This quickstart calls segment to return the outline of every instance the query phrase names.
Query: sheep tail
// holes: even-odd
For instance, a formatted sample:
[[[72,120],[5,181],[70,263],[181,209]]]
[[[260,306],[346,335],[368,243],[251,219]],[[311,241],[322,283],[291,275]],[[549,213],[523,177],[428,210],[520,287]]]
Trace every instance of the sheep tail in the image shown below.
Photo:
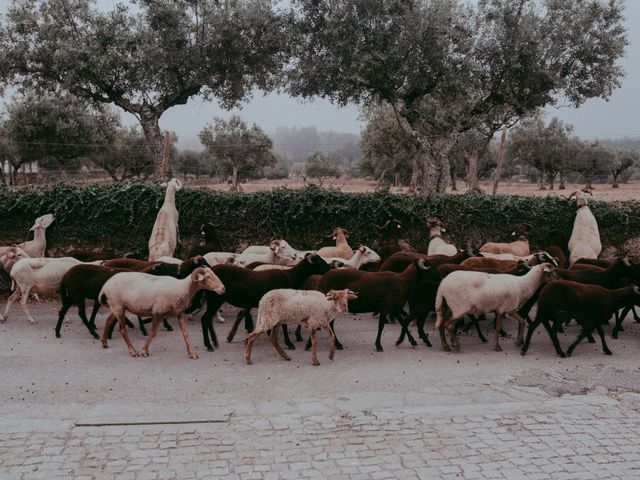
[[[99,296],[99,303],[104,306],[107,305],[107,297],[106,293],[102,292],[101,292]]]
[[[435,303],[436,311],[436,318],[437,316],[435,327],[439,329],[442,324],[444,319],[444,313],[447,311],[448,307],[446,300],[440,291],[438,291],[436,297]]]
[[[60,287],[60,295],[62,303],[64,304],[65,300],[67,297],[67,291],[63,282]]]

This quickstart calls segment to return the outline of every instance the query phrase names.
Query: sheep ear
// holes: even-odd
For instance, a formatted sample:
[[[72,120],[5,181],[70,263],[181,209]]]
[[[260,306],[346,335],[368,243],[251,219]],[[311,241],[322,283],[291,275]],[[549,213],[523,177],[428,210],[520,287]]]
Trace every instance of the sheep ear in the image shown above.
[[[325,298],[330,301],[334,300],[336,292],[334,290],[330,290],[330,291],[326,293]]]
[[[622,261],[623,265],[627,267],[631,267],[631,264],[628,258],[626,256]]]
[[[640,295],[640,288],[638,286],[634,285],[632,285],[632,288],[633,290],[636,295]]]

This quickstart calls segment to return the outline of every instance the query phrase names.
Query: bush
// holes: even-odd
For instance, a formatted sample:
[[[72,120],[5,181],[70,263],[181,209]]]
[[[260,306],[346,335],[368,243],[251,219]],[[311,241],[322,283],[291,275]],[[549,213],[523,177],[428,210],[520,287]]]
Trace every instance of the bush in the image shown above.
[[[553,197],[542,198],[504,195],[492,197],[477,194],[416,196],[390,194],[386,192],[355,194],[309,186],[299,190],[277,188],[272,191],[247,194],[215,191],[203,188],[187,188],[177,193],[181,238],[185,246],[198,240],[198,226],[205,221],[213,221],[221,225],[219,236],[226,249],[233,251],[242,239],[254,244],[263,244],[274,238],[286,238],[295,248],[312,249],[330,242],[324,237],[336,226],[343,226],[351,232],[350,244],[363,243],[375,248],[379,234],[374,224],[381,225],[391,218],[398,218],[407,227],[403,235],[415,248],[426,249],[427,240],[424,219],[429,215],[438,215],[446,222],[449,235],[460,248],[468,243],[477,246],[489,240],[509,240],[506,236],[511,225],[520,222],[528,222],[534,226],[530,240],[533,248],[543,247],[548,241],[553,228],[570,234],[575,214],[575,203]],[[130,182],[120,184],[75,186],[63,184],[26,189],[0,188],[0,245],[24,241],[26,233],[36,217],[53,211],[57,218],[47,232],[48,249],[55,256],[71,245],[78,247],[106,247],[145,255],[149,236],[158,211],[163,201],[164,189],[159,186]],[[640,201],[608,202],[592,201],[591,206],[599,224],[603,244],[621,247],[628,238],[640,236]]]

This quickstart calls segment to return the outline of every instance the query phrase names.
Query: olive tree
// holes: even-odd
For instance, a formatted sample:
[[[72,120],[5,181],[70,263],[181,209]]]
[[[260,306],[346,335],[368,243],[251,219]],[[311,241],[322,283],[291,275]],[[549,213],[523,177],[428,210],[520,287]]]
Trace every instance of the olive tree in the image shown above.
[[[206,99],[215,99],[222,107],[230,108],[249,98],[256,87],[269,91],[277,83],[283,65],[288,59],[288,16],[275,11],[272,0],[221,1],[213,0],[138,0],[133,8],[118,2],[111,11],[100,11],[93,0],[13,0],[4,20],[0,25],[0,85],[11,83],[53,91],[65,91],[97,103],[113,104],[134,115],[142,127],[158,175],[161,167],[162,139],[159,121],[164,112],[174,106],[184,104],[192,97],[199,95]]]
[[[492,133],[526,115],[561,98],[576,106],[593,97],[607,97],[618,84],[622,71],[617,63],[627,43],[620,0],[480,0],[476,6],[467,6],[456,0],[390,0],[386,2],[365,0],[294,0],[299,37],[290,75],[290,92],[305,97],[320,95],[342,104],[372,102],[388,104],[393,108],[399,125],[413,141],[426,191],[443,191],[449,174],[448,153],[460,133],[470,129],[484,127],[489,142]],[[411,182],[414,189],[418,181],[418,171],[415,167]]]

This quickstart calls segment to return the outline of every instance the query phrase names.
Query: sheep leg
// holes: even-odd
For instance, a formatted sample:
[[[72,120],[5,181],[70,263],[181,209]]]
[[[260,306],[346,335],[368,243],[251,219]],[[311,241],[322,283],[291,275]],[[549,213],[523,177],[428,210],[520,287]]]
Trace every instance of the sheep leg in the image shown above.
[[[23,294],[20,299],[21,306],[23,310],[27,316],[31,324],[34,325],[37,323],[30,313],[27,306],[27,303],[29,295],[30,288],[28,288]]]
[[[8,318],[8,314],[11,304],[17,300],[20,299],[21,293],[21,289],[17,286],[16,285],[16,289],[12,294],[7,300],[7,303],[5,308],[4,315],[0,315],[0,322],[4,323]]]
[[[528,326],[527,333],[524,343],[521,349],[521,355],[525,355],[530,345],[531,339],[534,331],[542,322],[541,318],[536,317],[536,319]]]
[[[335,342],[335,337],[331,329],[328,325],[326,325],[323,327],[327,334],[329,339],[329,360],[333,360],[335,353],[336,349]]]
[[[146,321],[139,316],[137,316],[140,330],[142,332],[143,336],[147,336],[148,334],[144,325],[150,321],[152,321],[152,319]]]
[[[296,329],[295,332],[295,338],[296,342],[302,342],[303,340],[301,333],[301,329],[302,325],[300,324],[299,324]]]
[[[243,313],[244,315],[245,325],[245,329],[247,333],[251,333],[254,329],[254,325],[251,313],[251,308],[247,308],[249,309],[245,309],[241,312],[238,314]]]
[[[111,339],[112,333],[115,323],[117,320],[113,314],[110,314],[107,318],[105,322],[101,339],[102,344],[103,348],[108,348],[108,339]]]
[[[404,339],[405,333],[412,347],[418,346],[416,340],[412,336],[408,328],[410,323],[414,318],[411,314],[407,319],[403,319],[399,314],[396,318],[401,326],[401,332],[400,337],[396,343],[396,346],[400,344],[401,342],[400,338]]]
[[[72,304],[69,298],[62,298],[62,306],[59,313],[58,321],[55,328],[55,332],[56,338],[61,338],[60,330],[65,316]],[[88,326],[90,332],[95,335],[90,326]],[[85,322],[84,318],[82,322]]]
[[[287,325],[283,323],[282,326],[284,341],[285,344],[289,350],[295,350],[295,346],[291,341],[289,334]]]
[[[456,352],[460,352],[460,346],[456,331],[456,325],[457,321],[450,320],[446,325],[447,332],[449,333],[451,345],[451,349]]]
[[[333,337],[335,342],[335,346],[337,350],[343,350],[344,348],[343,346],[337,338],[334,325],[335,319],[329,323],[329,325],[333,333]],[[305,346],[306,351],[310,350],[311,346],[311,345],[310,337]]]
[[[616,339],[618,338],[618,334],[620,331],[624,331],[622,327],[622,323],[626,315],[625,316],[626,308],[620,316],[617,311],[616,314],[616,320],[615,325],[612,331],[612,338]]]
[[[633,314],[634,318],[634,320],[636,323],[640,323],[640,317],[636,311],[635,306],[634,304],[632,307],[631,305],[631,310]]]
[[[499,312],[496,316],[495,321],[495,327],[496,333],[494,339],[494,351],[499,352],[503,350],[499,344],[499,340],[501,336],[501,329],[502,321],[504,317],[504,314],[500,313]]]
[[[309,328],[311,341],[312,343],[312,364],[315,366],[319,366],[320,364],[317,358],[317,338],[316,329],[315,327],[313,328]]]
[[[383,350],[381,343],[381,338],[384,327],[387,321],[387,314],[385,313],[380,312],[378,326],[378,330],[376,339],[375,343],[376,351],[380,352],[384,351]]]
[[[600,323],[596,323],[596,329],[600,337],[603,349],[603,352],[607,355],[612,355],[612,353],[608,347],[605,341],[605,339],[604,332]]]
[[[169,324],[167,319],[163,319],[163,325],[166,331],[173,331],[173,329],[171,325]]]
[[[138,357],[139,355],[135,348],[129,339],[125,319],[126,321],[124,314],[122,313],[116,317],[118,321],[119,327],[120,332],[128,348],[129,354],[133,357]]]
[[[256,330],[249,335],[244,355],[246,364],[252,364],[251,356],[253,345],[257,338],[264,332]]]
[[[451,349],[446,339],[445,330],[445,326],[444,324],[439,326],[439,333],[441,341],[441,343],[443,351],[450,351]]]
[[[487,343],[487,339],[483,334],[480,328],[480,317],[484,317],[484,315],[482,315],[478,317],[474,315],[468,315],[471,319],[471,323],[475,328],[478,335],[478,337],[482,343]]]
[[[92,309],[91,316],[89,321],[91,324],[94,330],[95,330],[95,319],[99,310],[101,305],[100,304],[98,300],[94,300],[94,304]]]
[[[154,339],[157,334],[158,326],[161,318],[154,316],[151,323],[151,333],[147,338],[142,348],[142,357],[149,357],[148,349],[152,340]]]
[[[428,315],[424,314],[417,315],[416,324],[420,337],[423,341],[427,347],[433,347],[429,339],[428,334],[424,331],[424,327],[426,320],[427,316]]]
[[[527,322],[526,321],[519,313],[514,311],[509,314],[510,316],[514,318],[519,322],[518,329],[518,333],[516,343],[517,346],[522,346],[523,344],[524,328],[525,327]]]
[[[567,358],[571,356],[573,351],[580,341],[586,337],[589,328],[592,328],[592,325],[590,323],[583,325],[581,330],[578,336],[574,342],[568,347],[566,354]]]
[[[78,306],[78,313],[83,323],[88,329],[92,336],[96,339],[100,338],[95,329],[95,325],[91,321],[87,319],[86,314],[85,303],[84,298]],[[59,332],[59,330],[56,330],[57,335]],[[62,320],[60,318],[59,322]],[[95,310],[95,303],[94,308]],[[98,306],[99,309],[99,303]]]
[[[210,331],[212,333],[213,341],[217,347],[217,339],[215,335],[215,331],[213,329],[212,320],[214,316],[218,311],[223,302],[223,301],[219,296],[212,293],[206,293],[207,304],[207,308],[201,319],[201,325],[204,344],[208,351],[213,351],[214,349],[211,343],[209,335]],[[230,341],[228,338],[230,342],[233,338],[232,336]]]
[[[562,358],[566,358],[566,354],[562,349],[559,342],[557,335],[559,329],[563,321],[559,320],[554,321],[552,325],[549,326],[548,322],[545,318],[545,327],[548,331],[557,354]]]
[[[197,360],[198,356],[193,349],[189,341],[189,337],[188,330],[186,324],[186,319],[184,314],[178,315],[178,321],[179,325],[186,347],[189,358]],[[166,322],[166,318],[164,321]]]
[[[271,330],[270,338],[271,342],[276,350],[284,360],[288,361],[292,360],[290,358],[282,348],[278,342],[277,336],[278,330],[278,329],[274,327]]]

